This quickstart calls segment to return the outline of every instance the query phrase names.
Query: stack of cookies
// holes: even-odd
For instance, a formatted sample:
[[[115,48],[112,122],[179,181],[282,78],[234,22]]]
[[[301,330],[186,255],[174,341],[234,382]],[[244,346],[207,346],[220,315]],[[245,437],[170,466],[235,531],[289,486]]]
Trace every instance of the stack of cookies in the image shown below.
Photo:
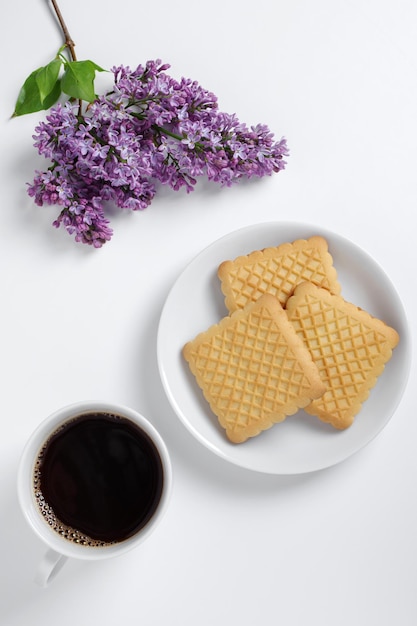
[[[301,409],[340,430],[350,426],[383,370],[399,340],[397,332],[382,321],[344,299],[327,242],[322,236],[314,236],[260,250],[220,263],[218,274],[229,315],[187,343],[183,349],[183,354],[210,407],[231,442],[241,443],[265,430]]]

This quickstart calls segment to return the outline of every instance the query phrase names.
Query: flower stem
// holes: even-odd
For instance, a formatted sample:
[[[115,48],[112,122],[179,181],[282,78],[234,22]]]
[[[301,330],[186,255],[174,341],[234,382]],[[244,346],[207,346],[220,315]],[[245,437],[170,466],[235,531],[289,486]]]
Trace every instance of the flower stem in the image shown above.
[[[177,140],[180,141],[186,137],[184,137],[172,132],[165,128],[154,124],[152,127],[159,132]]]
[[[64,47],[68,48],[71,60],[75,62],[77,58],[75,50],[75,44],[70,34],[59,7],[57,1],[58,0],[51,0],[52,5],[55,12],[64,36]],[[79,111],[80,116],[82,112],[82,100],[79,100],[78,105]]]
[[[68,48],[72,60],[76,61],[77,59],[75,51],[75,44],[71,36],[64,20],[62,14],[58,5],[57,0],[51,0],[51,2],[55,12],[61,28],[64,35],[65,40],[65,44]]]

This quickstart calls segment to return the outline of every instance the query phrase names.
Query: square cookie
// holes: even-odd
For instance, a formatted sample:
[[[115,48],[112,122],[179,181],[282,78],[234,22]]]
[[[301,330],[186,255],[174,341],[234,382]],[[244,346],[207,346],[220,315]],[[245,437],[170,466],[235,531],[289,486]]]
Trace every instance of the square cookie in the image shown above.
[[[328,250],[327,241],[321,236],[313,236],[308,239],[300,239],[290,243],[284,243],[276,247],[269,247],[262,250],[256,250],[245,256],[240,256],[233,260],[228,260],[221,263],[218,269],[218,276],[221,282],[221,288],[225,298],[225,303],[229,313],[237,310],[256,300],[265,293],[269,293],[277,298],[283,306],[298,284],[304,281],[308,281],[325,288],[334,293],[339,294],[341,289],[333,263],[332,257]]]
[[[310,283],[304,283],[296,287],[294,294],[287,302],[286,311],[299,337],[303,340],[319,370],[321,377],[327,388],[322,397],[313,401],[304,410],[339,429],[344,429],[350,426],[383,370],[399,340],[398,333],[382,321],[339,296],[333,294]]]
[[[240,443],[280,422],[324,393],[325,387],[320,378],[318,370],[302,340],[298,336],[278,300],[273,296],[265,294],[255,302],[225,318],[186,344],[183,349],[183,355],[212,410],[231,442]]]

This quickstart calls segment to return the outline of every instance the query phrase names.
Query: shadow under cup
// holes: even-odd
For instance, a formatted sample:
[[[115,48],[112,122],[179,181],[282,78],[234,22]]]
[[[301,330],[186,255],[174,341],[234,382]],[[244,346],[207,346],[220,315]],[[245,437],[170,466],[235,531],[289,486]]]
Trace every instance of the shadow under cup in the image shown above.
[[[21,508],[29,524],[49,548],[64,556],[85,559],[99,559],[119,555],[129,550],[145,539],[153,529],[165,511],[171,488],[171,467],[167,449],[158,432],[144,417],[129,408],[97,402],[72,405],[58,411],[45,420],[32,435],[23,451],[18,474],[18,491]]]

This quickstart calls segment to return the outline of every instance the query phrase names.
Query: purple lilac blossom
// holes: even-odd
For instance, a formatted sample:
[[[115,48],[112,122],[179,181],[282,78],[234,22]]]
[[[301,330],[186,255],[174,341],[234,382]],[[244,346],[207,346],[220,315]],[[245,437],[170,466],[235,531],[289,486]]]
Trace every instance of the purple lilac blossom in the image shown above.
[[[286,163],[283,157],[288,154],[285,138],[276,142],[268,127],[260,124],[249,128],[232,115],[219,111],[216,96],[200,86],[197,82],[182,78],[179,82],[165,73],[169,66],[155,60],[133,70],[123,66],[113,68],[114,86],[112,91],[96,99],[82,115],[73,103],[58,104],[35,129],[34,144],[40,154],[53,162],[46,172],[37,172],[28,192],[39,206],[46,204],[63,207],[54,224],[57,228],[61,225],[80,242],[99,247],[111,238],[112,231],[104,214],[104,204],[109,201],[121,208],[140,210],[149,206],[155,194],[158,182],[177,190],[184,187],[188,193],[193,190],[198,178],[203,175],[223,186],[229,186],[240,178],[262,177],[284,169]]]

